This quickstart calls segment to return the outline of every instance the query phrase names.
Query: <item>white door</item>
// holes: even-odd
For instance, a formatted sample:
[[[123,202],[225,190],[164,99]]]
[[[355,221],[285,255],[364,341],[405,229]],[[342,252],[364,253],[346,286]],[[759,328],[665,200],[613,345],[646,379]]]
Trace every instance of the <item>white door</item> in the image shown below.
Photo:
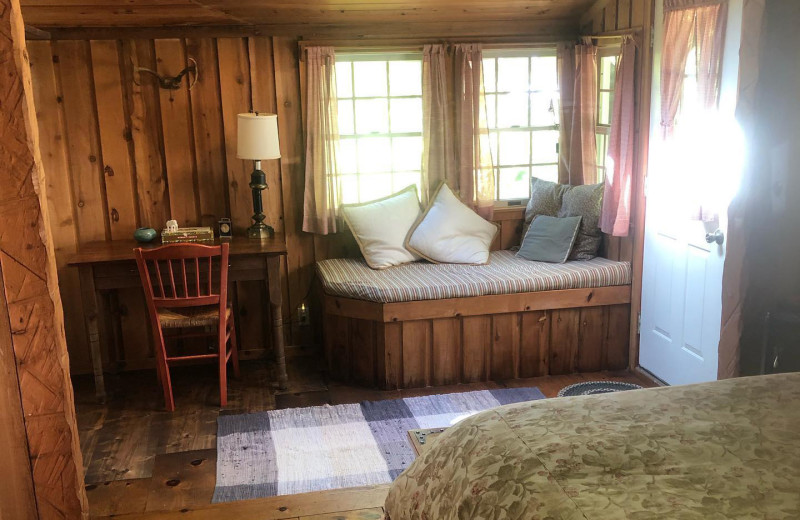
[[[639,362],[642,367],[667,383],[673,385],[716,380],[721,319],[722,279],[725,245],[706,242],[706,235],[719,229],[724,235],[727,227],[726,208],[737,187],[741,168],[742,142],[734,118],[738,80],[738,58],[741,33],[742,0],[730,0],[719,111],[713,124],[714,130],[691,135],[693,124],[684,124],[683,144],[664,145],[660,123],[660,63],[663,29],[663,0],[657,0],[656,16],[649,166],[646,187],[646,215]],[[699,198],[714,201],[721,210],[719,222],[707,223],[689,220],[684,201]]]

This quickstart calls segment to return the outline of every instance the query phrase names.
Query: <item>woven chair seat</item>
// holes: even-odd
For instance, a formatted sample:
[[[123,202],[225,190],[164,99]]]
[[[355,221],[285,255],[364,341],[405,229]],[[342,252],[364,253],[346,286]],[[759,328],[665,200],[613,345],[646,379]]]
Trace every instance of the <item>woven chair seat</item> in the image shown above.
[[[215,305],[178,308],[161,308],[157,310],[160,325],[163,329],[172,328],[183,328],[207,326],[216,326],[219,321],[219,307]],[[226,320],[230,320],[232,310],[229,304],[226,309]]]

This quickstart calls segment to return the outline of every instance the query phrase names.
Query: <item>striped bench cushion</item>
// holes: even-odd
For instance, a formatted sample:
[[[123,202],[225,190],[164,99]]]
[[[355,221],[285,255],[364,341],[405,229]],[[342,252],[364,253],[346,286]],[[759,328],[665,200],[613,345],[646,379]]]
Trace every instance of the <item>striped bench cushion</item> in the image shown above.
[[[330,295],[383,303],[468,297],[476,296],[627,285],[631,283],[631,263],[598,258],[586,261],[571,261],[564,264],[554,264],[530,261],[516,257],[513,251],[497,251],[491,253],[489,264],[478,266],[447,264],[433,264],[420,262],[379,270],[371,270],[363,259],[329,259],[317,263],[317,270],[326,293]]]

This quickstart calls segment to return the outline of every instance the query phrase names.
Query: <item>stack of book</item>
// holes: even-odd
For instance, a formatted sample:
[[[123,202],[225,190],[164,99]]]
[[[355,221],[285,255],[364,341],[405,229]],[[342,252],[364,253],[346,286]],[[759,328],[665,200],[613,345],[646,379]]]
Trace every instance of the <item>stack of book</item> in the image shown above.
[[[180,228],[176,231],[169,231],[164,229],[161,234],[161,240],[163,244],[174,243],[184,243],[189,242],[191,243],[214,242],[214,233],[211,227],[189,227],[187,228]]]

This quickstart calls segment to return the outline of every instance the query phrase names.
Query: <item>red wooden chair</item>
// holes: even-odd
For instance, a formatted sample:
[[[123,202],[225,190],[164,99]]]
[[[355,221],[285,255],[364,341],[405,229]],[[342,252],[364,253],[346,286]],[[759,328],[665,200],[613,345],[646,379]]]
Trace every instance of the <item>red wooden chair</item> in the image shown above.
[[[229,244],[224,243],[219,246],[211,246],[195,244],[174,244],[151,249],[135,248],[139,272],[144,289],[156,347],[157,369],[162,386],[167,410],[173,412],[175,408],[169,371],[171,362],[204,359],[218,359],[220,386],[220,402],[223,407],[227,405],[227,361],[232,361],[235,376],[239,377],[239,365],[233,313],[227,299]],[[217,336],[217,351],[209,354],[171,356],[167,353],[164,329],[178,329],[178,333],[167,338],[207,337]],[[184,334],[181,329],[214,327],[216,332]],[[226,348],[230,339],[230,349]]]

